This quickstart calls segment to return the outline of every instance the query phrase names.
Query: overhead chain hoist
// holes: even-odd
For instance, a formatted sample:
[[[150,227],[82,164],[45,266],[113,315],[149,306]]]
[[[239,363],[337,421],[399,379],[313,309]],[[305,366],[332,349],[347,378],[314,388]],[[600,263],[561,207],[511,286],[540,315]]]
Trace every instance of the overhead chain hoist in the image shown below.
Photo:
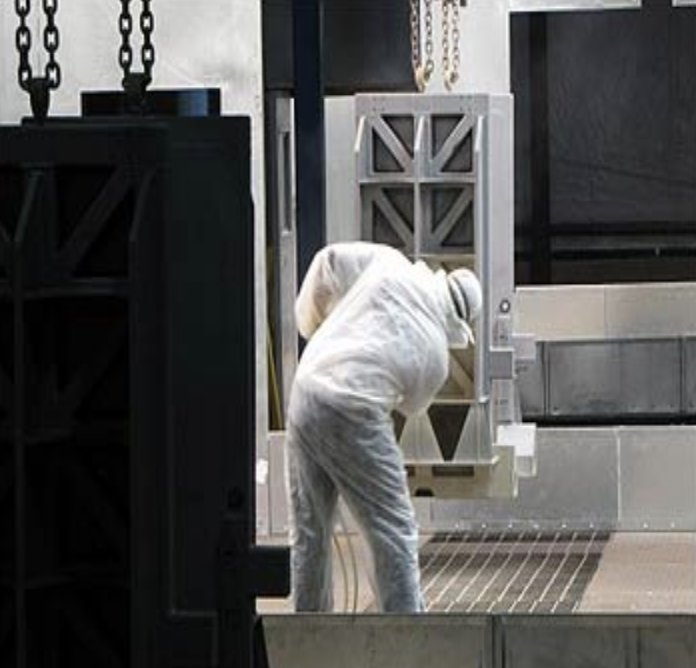
[[[410,0],[410,16],[411,38],[412,64],[415,82],[419,91],[424,92],[427,88],[435,71],[434,52],[434,35],[433,0],[424,0],[423,19],[425,34],[421,35],[421,0]],[[442,32],[441,38],[442,70],[444,84],[447,90],[452,90],[459,79],[459,72],[461,59],[460,48],[460,0],[441,0]]]
[[[56,57],[60,44],[60,36],[56,21],[56,17],[58,10],[58,0],[42,0],[42,8],[46,18],[46,22],[43,32],[43,46],[48,56],[43,75],[39,77],[34,75],[30,60],[32,45],[32,32],[28,25],[28,20],[31,13],[31,0],[15,0],[15,10],[19,20],[19,25],[16,32],[16,46],[19,56],[18,80],[21,89],[29,94],[33,116],[37,121],[42,122],[46,119],[50,108],[50,92],[58,89],[62,79],[61,69]]]
[[[126,95],[128,111],[138,113],[142,112],[145,107],[145,96],[148,88],[152,81],[152,73],[156,58],[156,53],[152,38],[155,28],[155,18],[151,8],[152,0],[141,0],[141,8],[139,20],[139,26],[143,40],[140,53],[142,71],[138,72],[133,71],[134,57],[131,41],[133,33],[134,22],[131,7],[132,0],[120,0],[121,6],[121,12],[119,18],[119,30],[121,37],[121,43],[119,51],[119,63],[123,73],[122,86]]]
[[[62,74],[56,55],[60,45],[60,35],[57,24],[58,0],[40,0],[45,19],[43,31],[43,47],[48,55],[43,76],[35,76],[30,59],[34,39],[28,22],[32,12],[32,0],[15,0],[15,10],[19,23],[15,37],[15,43],[19,56],[18,81],[20,88],[29,94],[32,112],[35,119],[41,123],[47,118],[50,108],[51,91],[57,90],[61,86]],[[121,37],[118,59],[123,73],[122,86],[126,95],[128,111],[138,113],[144,111],[146,91],[151,83],[156,54],[152,38],[155,28],[155,19],[152,9],[152,0],[140,0],[141,6],[139,25],[143,40],[140,52],[142,71],[133,71],[134,59],[132,40],[134,23],[131,7],[133,0],[120,0],[119,30]]]

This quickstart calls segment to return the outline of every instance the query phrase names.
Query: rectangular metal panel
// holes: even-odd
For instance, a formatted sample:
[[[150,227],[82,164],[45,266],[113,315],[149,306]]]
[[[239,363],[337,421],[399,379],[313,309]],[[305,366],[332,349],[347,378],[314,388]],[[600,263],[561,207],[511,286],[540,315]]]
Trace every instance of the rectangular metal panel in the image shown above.
[[[389,666],[442,668],[451,666],[459,668],[580,668],[692,668],[696,661],[696,619],[692,616],[618,616],[598,615],[550,616],[509,615],[495,618],[466,615],[372,616],[303,616],[268,616],[264,618],[270,667],[275,668],[385,668]]]
[[[181,610],[206,610],[215,607],[214,580],[202,578],[200,573],[213,571],[222,515],[229,490],[238,487],[246,500],[253,491],[253,464],[245,458],[254,444],[256,423],[248,423],[255,410],[255,375],[252,371],[255,332],[253,291],[236,290],[234,285],[252,285],[254,278],[253,242],[253,209],[250,194],[250,119],[228,117],[219,119],[187,119],[171,122],[171,208],[167,240],[167,349],[169,356],[170,441],[166,455],[171,458],[167,468],[171,519],[171,604]],[[221,308],[229,302],[234,308]]]
[[[287,490],[285,478],[285,458],[284,454],[285,432],[270,432],[269,437],[269,497],[270,515],[269,519],[270,531],[271,535],[282,535],[288,533],[288,513]]]
[[[540,340],[573,340],[607,338],[620,339],[670,337],[693,334],[696,330],[696,312],[692,306],[696,301],[696,285],[688,283],[658,284],[524,287],[516,289],[516,301],[518,309],[516,327],[517,331],[534,333]]]
[[[686,283],[618,285],[608,285],[604,287],[606,298],[606,334],[608,338],[659,337],[672,337],[696,333],[696,284]]]
[[[519,480],[519,495],[517,499],[487,501],[433,502],[433,516],[435,526],[446,529],[476,527],[483,524],[492,525],[570,526],[586,526],[610,527],[615,525],[618,517],[618,473],[616,429],[538,429],[537,434],[537,477]]]
[[[522,413],[525,419],[534,419],[545,415],[546,411],[545,391],[546,381],[546,344],[537,342],[536,349],[536,361],[518,374],[518,383]]]
[[[589,666],[593,668],[613,668],[630,666],[630,653],[632,648],[626,642],[624,635],[613,628],[604,628],[600,625],[584,627],[574,622],[557,620],[540,622],[538,619],[510,618],[503,623],[503,638],[499,640],[501,657],[500,668],[539,668],[547,666],[563,666],[563,668],[583,668]]]
[[[534,334],[539,340],[594,339],[604,338],[606,334],[605,313],[605,295],[603,286],[549,286],[517,288],[515,296],[517,308],[517,316],[516,331]]]
[[[679,341],[622,341],[607,342],[578,342],[573,344],[553,343],[548,346],[548,394],[550,415],[579,416],[585,415],[600,416],[677,414],[681,408],[680,370],[681,365]]]
[[[356,210],[358,199],[358,189],[355,177],[356,169],[356,159],[353,151],[355,130],[355,102],[353,97],[343,97],[326,99],[326,131],[327,153],[326,173],[327,207],[326,234],[328,243],[359,240],[360,236],[359,214]]]
[[[692,414],[696,413],[696,338],[688,338],[682,341],[683,356],[682,359],[684,379],[683,384],[683,408],[685,413]]]
[[[542,668],[560,666],[564,668],[666,668],[691,668],[696,662],[696,623],[693,617],[644,616],[624,617],[597,616],[541,617],[507,616],[500,620],[496,633],[496,668]]]
[[[685,668],[696,665],[696,622],[693,616],[689,619],[682,618],[663,620],[640,630],[639,635],[640,641],[638,653],[641,668],[660,668],[668,666],[672,668]]]
[[[381,668],[390,666],[404,668],[487,668],[492,666],[490,652],[492,633],[490,619],[478,616],[429,615],[407,616],[313,616],[303,615],[298,617],[286,616],[268,616],[264,618],[270,668]]]
[[[498,309],[506,302],[512,304],[514,299],[514,206],[513,198],[514,178],[513,118],[514,114],[512,96],[492,96],[488,129],[489,153],[486,163],[488,182],[486,186],[487,191],[488,223],[491,227],[490,272],[492,283],[490,290],[491,308]]]
[[[256,537],[270,535],[270,491],[268,470],[269,466],[267,459],[257,458],[256,469],[256,486],[255,491],[256,513]]]
[[[675,427],[625,428],[619,430],[620,504],[620,527],[629,530],[671,529],[684,530],[696,530],[696,427]]]

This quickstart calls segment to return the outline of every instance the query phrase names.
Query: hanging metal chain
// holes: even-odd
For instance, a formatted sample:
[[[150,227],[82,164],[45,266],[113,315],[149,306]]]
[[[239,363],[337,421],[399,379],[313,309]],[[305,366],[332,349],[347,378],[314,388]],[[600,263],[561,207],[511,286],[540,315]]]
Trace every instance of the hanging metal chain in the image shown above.
[[[152,0],[141,0],[141,9],[139,21],[139,26],[143,39],[140,55],[142,66],[142,72],[133,72],[134,58],[131,40],[133,33],[134,23],[131,8],[132,0],[120,0],[121,6],[121,12],[119,16],[119,30],[121,37],[121,43],[119,51],[119,63],[123,73],[123,88],[136,107],[142,107],[145,93],[152,80],[152,73],[156,58],[156,53],[152,38],[155,28],[155,19],[152,9]]]
[[[56,21],[56,16],[58,9],[58,0],[43,0],[43,9],[47,19],[43,34],[43,45],[49,57],[45,67],[45,77],[48,87],[53,90],[59,87],[62,79],[60,66],[57,61],[56,54],[60,45],[60,36]],[[21,88],[29,93],[31,82],[34,78],[30,60],[30,53],[32,45],[32,34],[27,24],[28,18],[31,12],[31,0],[15,0],[15,10],[19,18],[19,26],[16,32],[16,45],[19,55],[18,81]]]
[[[419,71],[422,66],[421,59],[420,28],[420,0],[410,0],[410,17],[411,39],[411,60],[414,77],[417,84],[419,80]]]
[[[425,90],[434,70],[434,64],[433,55],[434,51],[433,36],[433,25],[432,0],[425,0],[425,49],[426,61],[423,63],[423,48],[421,44],[421,31],[420,0],[411,0],[410,6],[411,12],[411,33],[412,65],[416,84],[421,93]]]
[[[425,29],[426,33],[425,42],[425,54],[426,58],[425,67],[425,77],[426,83],[429,81],[435,68],[433,54],[434,56],[433,23],[433,0],[425,0]]]
[[[444,82],[447,89],[451,90],[458,80],[461,55],[460,52],[460,0],[442,0],[442,61]],[[452,16],[450,21],[450,8],[452,12]]]
[[[441,16],[442,20],[442,70],[445,81],[447,84],[448,75],[450,68],[450,22],[449,18],[450,0],[442,0],[442,12]]]
[[[19,26],[16,32],[16,46],[19,56],[18,82],[21,88],[28,92],[29,90],[29,83],[33,76],[32,68],[29,59],[32,43],[32,34],[27,24],[27,20],[31,10],[30,4],[30,0],[15,0],[15,10],[19,19]]]
[[[124,74],[124,78],[131,74],[133,59],[133,50],[130,42],[133,28],[133,22],[130,7],[131,0],[121,0],[121,13],[119,17],[119,30],[121,37],[121,43],[119,51],[119,62]]]
[[[45,119],[48,113],[50,105],[50,91],[58,89],[61,85],[62,75],[61,69],[56,57],[60,44],[60,35],[56,21],[56,17],[58,10],[58,0],[42,0],[42,8],[46,18],[46,24],[43,31],[43,46],[48,55],[43,77],[34,76],[30,60],[30,56],[32,45],[32,34],[27,22],[31,12],[31,0],[15,0],[15,11],[19,20],[19,25],[16,32],[16,46],[19,56],[18,81],[21,89],[29,93],[34,117],[41,121]]]
[[[460,30],[460,4],[459,0],[454,0],[453,6],[452,27],[452,48],[453,50],[451,68],[448,89],[453,86],[459,81],[459,73],[461,61],[460,44],[460,39],[461,35]]]
[[[58,0],[43,0],[43,7],[47,21],[43,33],[44,48],[48,54],[48,60],[45,67],[45,76],[49,83],[49,87],[53,90],[57,89],[60,85],[62,80],[62,74],[60,66],[57,61],[56,56],[60,43],[60,34],[56,22],[56,17],[58,9]]]
[[[142,9],[140,17],[140,26],[143,37],[143,42],[141,50],[141,56],[144,73],[151,82],[152,77],[152,73],[156,58],[155,50],[152,38],[155,28],[155,18],[151,8],[152,0],[142,0]]]

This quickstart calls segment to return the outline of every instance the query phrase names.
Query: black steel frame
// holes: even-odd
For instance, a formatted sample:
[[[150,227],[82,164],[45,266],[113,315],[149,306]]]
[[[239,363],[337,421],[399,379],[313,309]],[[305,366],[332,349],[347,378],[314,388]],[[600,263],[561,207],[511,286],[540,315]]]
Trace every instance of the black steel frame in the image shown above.
[[[0,549],[0,586],[12,595],[11,606],[0,600],[0,648],[9,636],[4,665],[75,665],[59,627],[66,621],[81,628],[80,649],[101,666],[261,666],[264,656],[254,598],[289,593],[288,555],[286,550],[255,547],[255,411],[254,242],[250,179],[250,121],[243,118],[211,119],[75,120],[0,130],[0,191],[4,197],[0,212],[0,309],[10,314],[12,353],[1,358],[0,454],[12,460],[12,475],[0,481],[12,496],[9,530],[14,537],[11,554]],[[106,571],[92,531],[69,538],[93,549],[92,561],[72,568],[68,580],[63,569],[34,573],[33,562],[62,542],[55,532],[73,516],[40,521],[27,500],[44,478],[27,477],[27,452],[39,442],[76,440],[85,429],[95,444],[116,443],[119,465],[100,469],[99,478],[71,472],[71,485],[101,496],[120,489],[120,514],[109,508],[102,522],[123,557]],[[101,355],[87,356],[88,364],[55,402],[37,401],[49,385],[28,366],[27,346],[41,342],[39,361],[54,378],[67,358],[50,336],[51,320],[39,313],[28,332],[25,311],[38,303],[56,309],[71,298],[100,304],[108,327],[88,322],[74,336],[104,347]],[[83,429],[73,409],[117,359],[119,422],[93,420]],[[40,624],[28,596],[60,587],[59,611]],[[101,606],[99,615],[76,606],[74,598],[86,588]],[[120,599],[94,593],[104,578],[124,592]],[[28,542],[27,531],[42,530],[41,540]],[[103,173],[105,179],[91,192],[90,180]],[[119,326],[108,325],[111,313],[122,314]],[[70,326],[59,312],[62,331]],[[57,410],[64,403],[73,412]]]

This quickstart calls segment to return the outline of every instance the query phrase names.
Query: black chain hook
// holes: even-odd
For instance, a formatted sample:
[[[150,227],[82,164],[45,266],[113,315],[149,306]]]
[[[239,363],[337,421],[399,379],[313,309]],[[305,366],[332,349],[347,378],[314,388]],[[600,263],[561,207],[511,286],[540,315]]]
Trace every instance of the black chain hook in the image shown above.
[[[18,81],[21,89],[29,94],[33,116],[37,121],[42,122],[47,118],[50,107],[50,92],[59,88],[62,78],[61,69],[56,59],[56,54],[60,45],[60,36],[56,21],[56,17],[58,9],[58,0],[42,0],[42,6],[46,19],[46,25],[43,32],[43,46],[48,55],[43,77],[34,76],[30,61],[30,55],[32,44],[32,34],[27,24],[28,18],[31,12],[31,0],[15,0],[15,11],[19,19],[19,25],[16,32],[16,46],[19,56]]]
[[[142,72],[133,72],[133,49],[131,43],[131,39],[133,31],[133,17],[131,13],[131,0],[121,0],[121,13],[119,17],[119,31],[121,35],[121,44],[119,52],[119,63],[123,72],[122,84],[126,97],[128,111],[132,113],[144,113],[146,109],[146,102],[145,98],[147,90],[152,81],[152,72],[155,61],[155,50],[152,39],[155,28],[155,19],[151,7],[152,0],[141,0],[141,9],[139,26],[143,37],[141,52]]]

